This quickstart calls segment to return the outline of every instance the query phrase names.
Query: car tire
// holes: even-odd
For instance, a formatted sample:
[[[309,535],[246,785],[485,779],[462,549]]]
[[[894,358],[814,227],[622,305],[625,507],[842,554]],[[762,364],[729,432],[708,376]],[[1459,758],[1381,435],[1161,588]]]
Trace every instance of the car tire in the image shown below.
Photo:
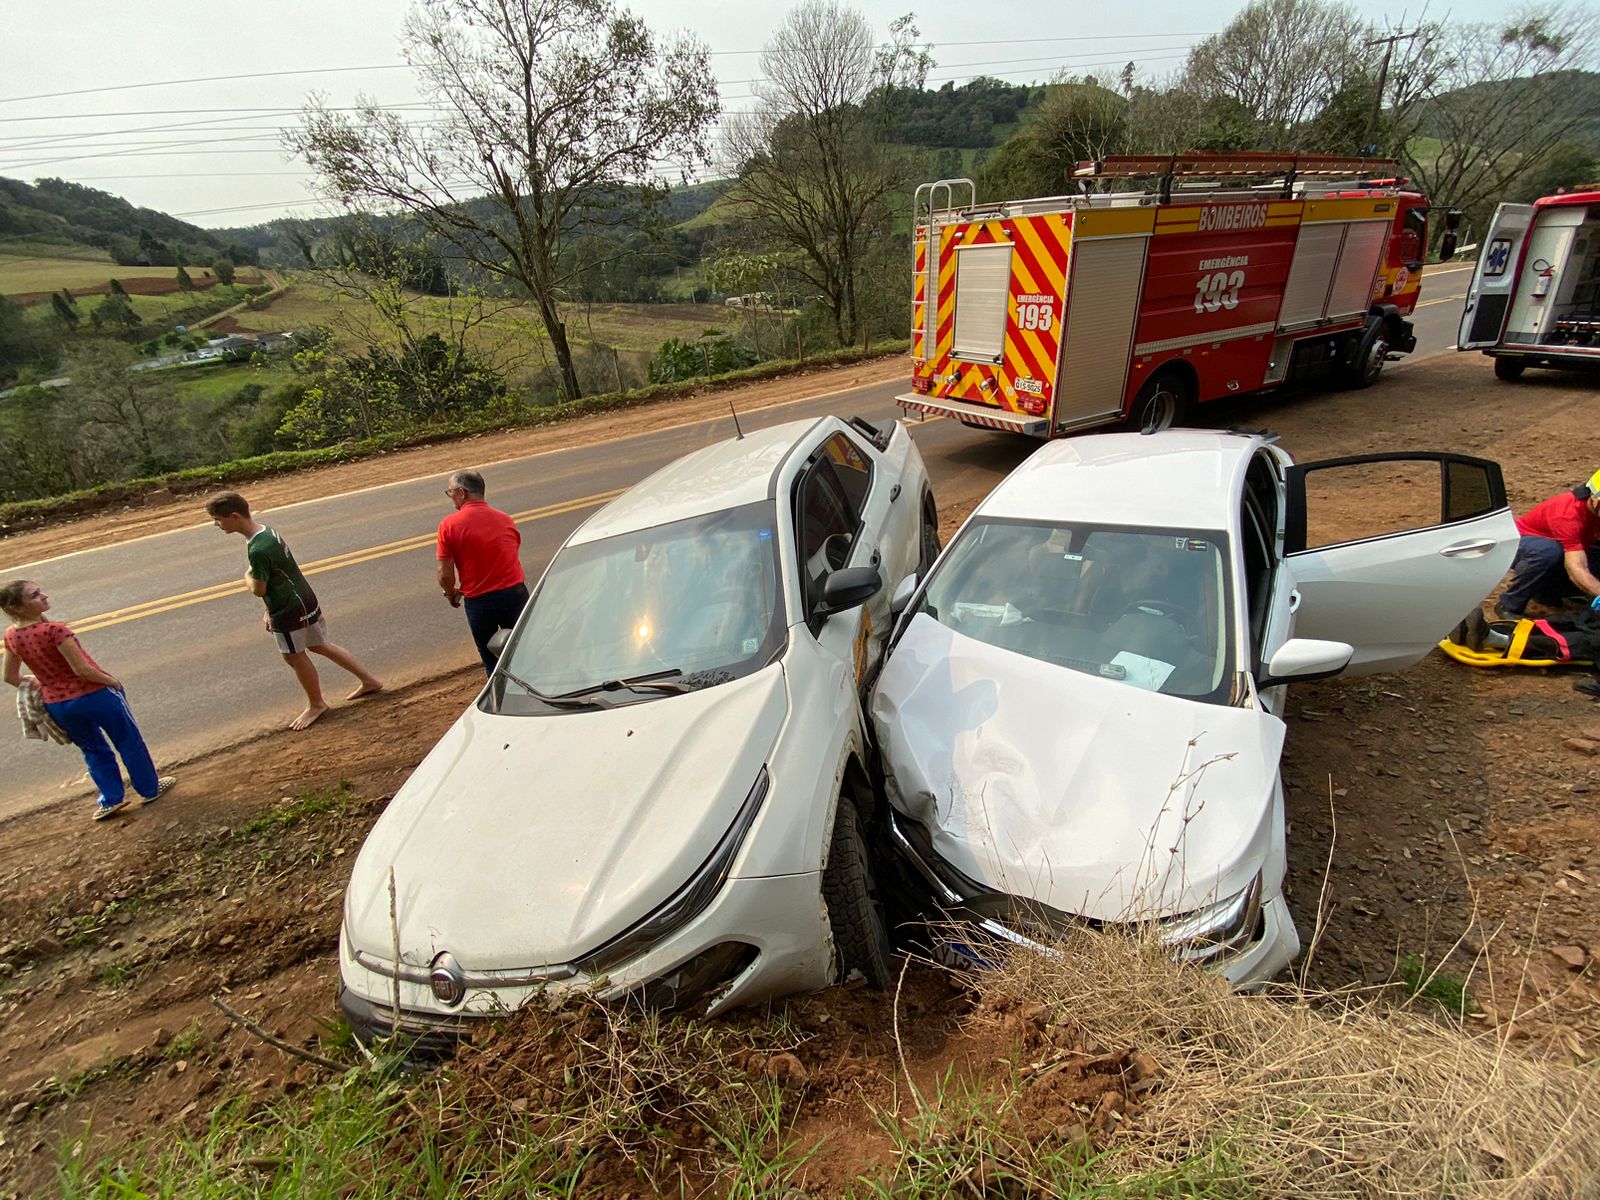
[[[1526,362],[1520,358],[1498,356],[1494,358],[1494,374],[1498,379],[1510,382],[1520,380],[1526,369]]]
[[[880,990],[888,986],[891,976],[890,963],[891,945],[862,828],[861,814],[849,795],[843,795],[838,802],[828,862],[823,874],[822,889],[837,955],[838,979],[842,983],[854,969],[860,972],[869,986]]]
[[[924,500],[921,522],[921,535],[919,561],[917,575],[919,581],[925,577],[939,554],[941,548],[939,534],[937,510],[930,494]]]
[[[1362,389],[1373,385],[1380,379],[1389,349],[1387,321],[1375,319],[1369,323],[1358,342],[1354,356],[1346,369],[1345,379],[1348,386],[1354,389]]]
[[[1142,433],[1157,433],[1181,424],[1186,418],[1193,399],[1193,390],[1187,379],[1177,370],[1164,369],[1158,371],[1145,382],[1136,395],[1129,413],[1120,424],[1124,431]]]

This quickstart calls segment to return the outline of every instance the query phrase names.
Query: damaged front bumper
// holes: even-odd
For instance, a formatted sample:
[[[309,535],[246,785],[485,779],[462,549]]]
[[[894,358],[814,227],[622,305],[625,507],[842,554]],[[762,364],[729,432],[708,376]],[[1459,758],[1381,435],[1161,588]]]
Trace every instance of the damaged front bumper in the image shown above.
[[[1215,970],[1236,987],[1248,988],[1263,985],[1292,961],[1299,951],[1298,936],[1279,891],[1263,896],[1260,875],[1243,891],[1196,912],[1179,914],[1154,922],[1154,935],[1178,960]],[[892,845],[929,891],[941,918],[973,930],[972,941],[991,946],[1015,945],[1053,957],[1061,953],[1051,942],[1071,930],[1111,928],[1115,923],[1074,916],[1027,898],[995,892],[964,876],[936,853],[924,826],[891,809],[889,823]],[[948,962],[982,969],[991,965],[981,948],[963,940],[955,929],[942,933],[935,951]]]

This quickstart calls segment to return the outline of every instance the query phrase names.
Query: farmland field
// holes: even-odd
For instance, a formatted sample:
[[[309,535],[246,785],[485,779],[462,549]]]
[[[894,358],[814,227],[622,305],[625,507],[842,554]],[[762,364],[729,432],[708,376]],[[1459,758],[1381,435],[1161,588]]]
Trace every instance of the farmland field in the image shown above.
[[[663,341],[674,337],[694,339],[710,327],[732,329],[740,314],[721,305],[673,304],[599,304],[566,309],[568,336],[576,348],[583,343],[597,343],[623,350],[652,355]],[[337,341],[347,341],[350,323],[369,324],[372,320],[364,302],[314,282],[296,279],[293,288],[267,308],[239,313],[234,320],[241,331],[258,332],[304,330],[315,325],[334,329]],[[545,341],[544,329],[532,307],[510,306],[476,328],[471,340],[486,353],[504,349],[525,353]],[[449,302],[441,298],[418,296],[415,310],[423,327],[443,320]]]
[[[116,278],[131,292],[139,290],[130,284],[136,280],[158,281],[157,287],[176,287],[176,267],[161,267],[118,265],[107,258],[100,260],[0,252],[0,295],[10,296],[47,294],[65,287],[74,291],[107,286],[111,278]],[[186,268],[195,280],[202,280],[210,273],[207,266],[191,265]],[[237,278],[255,280],[253,268],[239,271]]]

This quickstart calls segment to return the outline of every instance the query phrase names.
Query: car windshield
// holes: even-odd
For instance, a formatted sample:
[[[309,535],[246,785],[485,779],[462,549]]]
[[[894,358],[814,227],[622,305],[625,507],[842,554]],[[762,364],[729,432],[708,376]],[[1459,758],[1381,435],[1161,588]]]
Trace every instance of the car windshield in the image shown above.
[[[918,609],[962,635],[1045,662],[1153,691],[1219,703],[1228,702],[1230,649],[1225,537],[1215,532],[982,521],[967,526],[929,581]]]
[[[504,651],[484,701],[492,711],[538,713],[581,707],[632,703],[719,684],[753,672],[771,660],[784,644],[786,633],[774,540],[775,510],[770,500],[565,548],[556,555]]]

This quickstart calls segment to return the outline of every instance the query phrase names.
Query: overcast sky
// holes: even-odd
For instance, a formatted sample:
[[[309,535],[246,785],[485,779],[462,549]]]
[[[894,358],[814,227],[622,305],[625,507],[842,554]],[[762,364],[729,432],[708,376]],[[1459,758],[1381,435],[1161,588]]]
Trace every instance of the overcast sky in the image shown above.
[[[24,180],[54,175],[94,186],[209,227],[252,224],[292,213],[321,213],[304,167],[283,155],[276,129],[291,122],[309,90],[322,90],[334,104],[350,104],[360,92],[391,106],[417,102],[417,91],[399,55],[398,38],[407,3],[400,0],[283,0],[253,5],[167,0],[109,4],[101,0],[0,0],[0,175]],[[901,13],[915,11],[924,39],[934,43],[934,83],[988,74],[1013,82],[1043,81],[1059,70],[1116,72],[1131,59],[1144,75],[1161,76],[1179,68],[1189,45],[1224,27],[1245,0],[1144,0],[1139,5],[1045,0],[855,0],[879,29]],[[760,47],[789,5],[772,0],[628,0],[655,30],[692,30],[709,45],[727,109],[748,107]],[[1458,21],[1497,20],[1507,7],[1495,0],[1454,0],[1448,11]],[[1371,20],[1396,19],[1395,6],[1383,0],[1359,0],[1353,7]],[[207,82],[173,82],[268,72],[282,74]]]

